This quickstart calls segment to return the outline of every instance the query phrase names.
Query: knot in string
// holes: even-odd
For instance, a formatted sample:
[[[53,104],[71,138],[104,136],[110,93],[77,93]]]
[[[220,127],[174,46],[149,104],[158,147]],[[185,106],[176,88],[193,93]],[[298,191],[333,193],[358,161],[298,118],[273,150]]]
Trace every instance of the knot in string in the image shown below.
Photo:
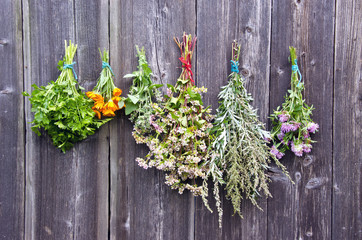
[[[179,59],[183,64],[182,68],[183,67],[186,71],[187,75],[187,78],[188,76],[193,84],[196,82],[193,79],[193,74],[191,68],[192,67],[190,62],[188,57],[187,60],[183,57],[180,57]]]
[[[238,65],[239,65],[238,61],[235,61],[231,60],[231,71],[237,73],[239,73]]]
[[[77,63],[75,62],[74,62],[70,64],[64,64],[63,67],[64,71],[66,69],[71,69],[73,72],[75,79],[78,80],[77,76],[73,67],[75,67],[73,65]]]
[[[299,86],[300,81],[301,83],[302,77],[301,73],[297,64],[297,59],[295,59],[294,64],[292,66],[292,72],[296,74],[297,72],[300,78],[299,77],[299,81],[297,86]]]
[[[102,69],[107,68],[105,67],[109,68],[109,69],[111,72],[114,77],[116,75],[114,74],[112,69],[110,65],[108,65],[110,64],[104,61],[102,61]]]

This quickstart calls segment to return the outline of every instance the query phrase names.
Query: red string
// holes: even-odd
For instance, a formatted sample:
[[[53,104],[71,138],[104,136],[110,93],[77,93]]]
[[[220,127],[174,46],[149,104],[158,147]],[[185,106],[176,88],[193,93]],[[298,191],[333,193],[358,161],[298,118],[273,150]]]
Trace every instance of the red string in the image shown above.
[[[183,66],[181,67],[185,68],[187,74],[187,78],[188,76],[193,84],[196,82],[193,79],[193,74],[191,69],[192,65],[191,67],[191,62],[188,54],[187,59],[183,58],[185,57],[180,57],[179,59],[183,64]]]

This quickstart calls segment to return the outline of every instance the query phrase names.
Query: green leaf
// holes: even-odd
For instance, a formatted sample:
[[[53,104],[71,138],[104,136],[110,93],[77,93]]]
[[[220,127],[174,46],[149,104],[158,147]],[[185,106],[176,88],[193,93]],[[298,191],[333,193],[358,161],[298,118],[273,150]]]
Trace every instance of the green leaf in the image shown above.
[[[163,84],[152,84],[149,88],[151,89],[155,88],[159,88],[163,86]]]
[[[178,98],[172,97],[171,98],[170,102],[174,104],[177,104],[178,100]]]
[[[22,91],[22,95],[25,96],[30,96],[30,94],[24,91],[23,93]]]
[[[132,102],[133,104],[137,104],[139,100],[139,97],[137,96],[132,95],[128,95],[128,97]]]
[[[126,103],[125,114],[128,115],[133,112],[133,111],[137,109],[137,105],[131,102],[132,101],[127,101],[126,99]]]
[[[132,78],[136,77],[136,75],[132,73],[133,74],[127,74],[122,77],[124,78]]]
[[[143,70],[146,76],[147,75],[148,76],[149,75],[153,72],[152,71],[148,66],[147,64],[143,64],[142,67]]]
[[[187,127],[187,118],[185,115],[184,117],[180,118],[180,122],[183,127]]]
[[[121,108],[125,105],[125,101],[122,99],[118,102],[118,106]]]

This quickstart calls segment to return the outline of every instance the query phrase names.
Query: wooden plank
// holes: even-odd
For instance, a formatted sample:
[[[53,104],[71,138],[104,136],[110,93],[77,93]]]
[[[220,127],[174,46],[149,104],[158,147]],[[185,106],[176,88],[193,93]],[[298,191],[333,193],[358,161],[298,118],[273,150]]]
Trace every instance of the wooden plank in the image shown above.
[[[108,239],[109,191],[109,125],[106,124],[95,134],[79,144],[75,147],[74,161],[76,161],[75,178],[75,197],[76,199],[74,209],[75,212],[74,239]],[[79,71],[79,83],[88,90],[92,90],[96,84],[102,65],[98,49],[109,49],[109,26],[108,1],[91,0],[75,0],[75,15],[76,41],[78,45],[77,54],[77,62]]]
[[[22,49],[22,24],[21,1],[8,1],[2,2],[0,10],[0,21],[2,25],[0,32],[0,58],[2,59],[0,67],[1,76],[0,85],[0,121],[0,134],[3,140],[0,146],[0,231],[0,239],[23,239],[24,235],[24,113],[23,98],[21,94],[23,90],[23,72]]]
[[[362,179],[361,171],[362,169],[362,153],[361,144],[362,136],[361,132],[362,126],[362,83],[361,79],[362,73],[362,28],[361,24],[362,14],[362,5],[361,1],[343,1],[337,0],[336,10],[334,72],[334,105],[333,148],[333,195],[332,212],[333,216],[332,229],[332,239],[362,239],[361,197]]]
[[[241,74],[247,78],[247,88],[254,97],[254,106],[260,110],[258,112],[264,122],[269,112],[268,106],[270,46],[271,16],[271,0],[262,3],[246,1],[210,1],[202,0],[197,2],[197,33],[199,40],[197,51],[197,85],[207,87],[206,102],[212,105],[214,112],[218,105],[217,96],[221,87],[227,83],[227,77],[230,73],[231,47],[231,42],[235,39],[241,44],[240,68]],[[242,212],[245,218],[240,220],[239,216],[233,216],[233,208],[230,201],[223,198],[223,205],[224,212],[223,219],[223,229],[218,229],[217,210],[212,214],[204,207],[200,198],[196,200],[195,232],[195,239],[266,239],[267,207],[265,199],[260,199],[259,203],[265,212],[260,211],[248,201],[242,202]]]
[[[30,129],[30,124],[26,124],[26,200],[25,239],[74,239],[76,190],[76,152],[71,150],[64,154],[52,145],[48,136],[37,137]],[[43,1],[32,2],[23,0],[24,28],[24,83],[26,91],[31,91],[31,84],[45,85],[51,80],[56,80],[59,74],[57,63],[64,54],[64,39],[75,40],[74,7],[74,1],[61,1],[57,2]],[[25,108],[26,112],[26,122],[31,122],[30,102],[26,100]],[[74,69],[78,71],[78,66]]]
[[[271,72],[270,97],[270,110],[274,109],[283,102],[283,97],[290,85],[291,66],[287,59],[289,55],[288,46],[294,46],[298,49],[299,63],[306,89],[305,96],[307,103],[315,106],[313,118],[320,126],[320,131],[312,138],[318,142],[314,144],[312,153],[302,158],[295,157],[288,153],[282,161],[286,166],[296,184],[292,185],[285,177],[278,172],[274,173],[271,191],[275,198],[268,200],[268,237],[272,239],[331,239],[331,187],[332,175],[331,171],[332,157],[332,120],[333,74],[334,1],[273,1],[272,22]]]
[[[110,239],[193,239],[193,199],[190,194],[181,195],[164,185],[164,175],[153,169],[145,171],[136,165],[135,158],[147,154],[146,146],[137,146],[131,135],[132,126],[125,115],[116,121],[111,123],[111,172]],[[131,79],[122,79],[122,76],[135,70],[138,62],[136,57],[134,45],[144,46],[150,66],[155,76],[154,81],[174,84],[180,72],[178,59],[180,55],[176,45],[172,40],[174,36],[181,36],[184,30],[194,34],[196,25],[195,3],[191,0],[179,2],[169,1],[147,1],[135,0],[133,1],[110,2],[110,36],[111,62],[117,77],[117,83],[126,93],[131,84]]]

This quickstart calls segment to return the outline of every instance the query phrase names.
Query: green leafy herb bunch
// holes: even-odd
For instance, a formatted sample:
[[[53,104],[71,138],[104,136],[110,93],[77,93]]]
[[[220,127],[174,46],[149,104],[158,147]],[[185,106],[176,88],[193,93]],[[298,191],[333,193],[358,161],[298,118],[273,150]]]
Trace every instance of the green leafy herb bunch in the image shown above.
[[[196,38],[184,33],[182,40],[174,39],[181,51],[181,56],[179,59],[182,63],[182,72],[175,86],[168,84],[167,95],[164,96],[164,102],[151,104],[155,112],[149,117],[149,123],[152,129],[152,134],[143,137],[139,142],[146,143],[150,150],[146,157],[136,159],[139,165],[145,169],[153,167],[166,172],[166,184],[182,193],[185,189],[191,192],[196,196],[202,196],[205,204],[208,206],[206,201],[207,191],[207,185],[206,180],[199,184],[194,180],[199,179],[206,179],[208,170],[206,163],[211,157],[208,149],[210,145],[209,131],[212,127],[212,123],[213,117],[209,108],[204,108],[200,93],[206,92],[205,87],[197,88],[194,84],[191,62],[196,42]]]
[[[271,151],[278,159],[282,158],[286,150],[291,149],[295,155],[300,157],[305,153],[311,152],[313,140],[311,138],[311,134],[317,132],[319,128],[318,124],[314,122],[311,118],[313,106],[308,106],[303,98],[304,83],[300,81],[302,77],[297,64],[297,57],[295,47],[289,47],[290,51],[290,59],[292,63],[291,88],[285,97],[285,101],[282,106],[277,108],[270,117],[273,123],[271,134],[273,145]]]
[[[34,89],[31,94],[24,92],[23,95],[28,96],[32,106],[31,110],[34,114],[34,118],[31,129],[40,136],[40,128],[43,128],[51,138],[55,146],[59,148],[64,152],[72,147],[73,144],[84,139],[88,136],[94,134],[95,130],[107,121],[95,120],[91,101],[86,98],[85,94],[80,90],[84,89],[78,85],[77,78],[73,68],[74,63],[73,60],[77,47],[69,41],[69,46],[65,40],[65,55],[63,60],[59,61],[58,68],[61,72],[56,82],[52,81],[46,86],[39,87],[35,84],[31,85]]]
[[[270,151],[266,139],[270,138],[270,133],[266,131],[264,125],[258,118],[257,111],[250,104],[253,100],[252,96],[246,91],[244,79],[240,76],[238,68],[238,63],[240,51],[240,47],[234,40],[232,47],[231,73],[227,85],[223,86],[218,96],[220,105],[217,110],[217,113],[211,133],[214,135],[213,148],[216,153],[209,163],[209,174],[212,178],[214,182],[214,196],[218,193],[219,185],[225,185],[226,197],[231,200],[234,209],[234,213],[238,213],[242,218],[241,209],[241,202],[244,197],[249,200],[259,208],[257,201],[258,196],[263,192],[266,196],[271,196],[268,185],[269,179],[266,171],[270,162],[271,157],[283,170],[284,168]],[[220,207],[220,203],[217,202],[219,214],[219,223],[221,224],[222,211]],[[219,197],[215,196],[218,201]]]
[[[132,74],[128,74],[123,77],[128,78],[133,78],[133,82],[130,88],[128,96],[125,101],[126,104],[125,113],[130,116],[130,119],[134,124],[133,136],[137,142],[142,141],[141,138],[151,132],[151,127],[149,119],[153,115],[155,111],[152,106],[153,98],[159,99],[162,98],[158,88],[164,86],[161,84],[153,84],[152,79],[152,71],[148,65],[146,58],[145,52],[144,48],[140,49],[136,46],[137,53],[139,66],[137,71],[133,72]]]

